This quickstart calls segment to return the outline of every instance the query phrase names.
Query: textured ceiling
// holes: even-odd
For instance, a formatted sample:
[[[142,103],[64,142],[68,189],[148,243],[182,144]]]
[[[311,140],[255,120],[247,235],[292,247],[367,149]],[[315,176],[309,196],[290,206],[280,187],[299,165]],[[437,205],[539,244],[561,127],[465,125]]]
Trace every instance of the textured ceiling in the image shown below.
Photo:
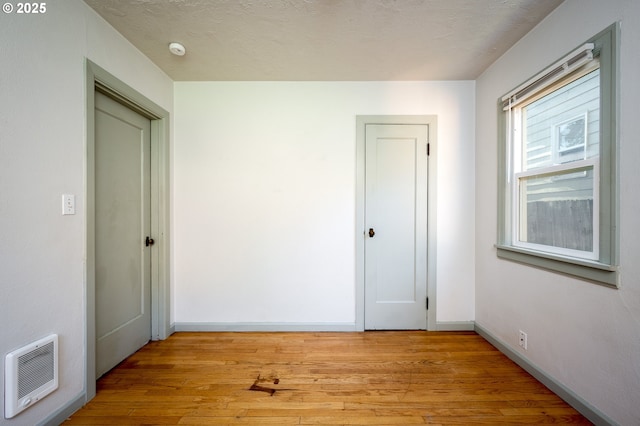
[[[133,44],[176,81],[342,81],[411,80],[471,80],[479,76],[486,68],[562,2],[562,0],[84,0]],[[169,42],[181,42],[188,52],[182,57],[173,56],[168,49]]]

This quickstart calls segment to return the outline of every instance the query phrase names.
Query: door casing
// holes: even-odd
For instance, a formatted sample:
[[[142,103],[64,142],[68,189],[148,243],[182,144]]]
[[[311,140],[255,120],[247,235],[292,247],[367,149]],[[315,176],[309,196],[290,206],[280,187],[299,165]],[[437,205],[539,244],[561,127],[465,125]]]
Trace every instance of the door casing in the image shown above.
[[[433,115],[376,116],[356,116],[356,123],[356,264],[356,330],[364,332],[365,326],[365,240],[368,236],[365,227],[365,176],[366,154],[365,150],[366,138],[365,129],[368,124],[392,124],[396,125],[409,124],[420,124],[428,126],[429,155],[428,159],[427,232],[428,237],[427,248],[427,296],[429,300],[429,307],[427,311],[427,330],[433,331],[437,329],[436,318],[436,244],[437,238],[436,229],[437,150],[437,116]]]
[[[85,286],[85,396],[87,402],[96,395],[96,368],[95,364],[96,348],[95,317],[95,116],[95,91],[98,90],[151,120],[151,233],[155,241],[151,256],[151,340],[165,340],[172,332],[170,325],[170,252],[169,157],[169,125],[170,117],[168,112],[102,68],[87,59],[85,64],[86,74],[86,113],[87,121],[85,179],[86,242]]]

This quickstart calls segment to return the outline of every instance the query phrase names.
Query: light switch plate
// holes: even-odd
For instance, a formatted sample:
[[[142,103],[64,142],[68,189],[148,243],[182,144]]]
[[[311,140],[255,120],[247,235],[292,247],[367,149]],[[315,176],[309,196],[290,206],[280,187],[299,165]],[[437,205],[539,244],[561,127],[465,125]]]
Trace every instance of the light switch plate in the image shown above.
[[[62,197],[62,214],[65,215],[74,215],[75,213],[75,195],[69,194],[63,194]]]

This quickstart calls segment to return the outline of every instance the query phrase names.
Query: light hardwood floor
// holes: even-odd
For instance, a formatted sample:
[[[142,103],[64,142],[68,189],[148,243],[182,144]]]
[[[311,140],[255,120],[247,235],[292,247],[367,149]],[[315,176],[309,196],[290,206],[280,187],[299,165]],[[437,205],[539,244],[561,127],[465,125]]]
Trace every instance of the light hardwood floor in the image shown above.
[[[192,425],[223,424],[284,425],[292,424],[335,425],[402,425],[425,424],[437,425],[554,424],[590,424],[585,418],[474,332],[397,332],[327,333],[177,333],[164,341],[152,342],[126,360],[98,381],[97,396],[67,421],[64,425],[131,424],[160,425],[169,424]]]

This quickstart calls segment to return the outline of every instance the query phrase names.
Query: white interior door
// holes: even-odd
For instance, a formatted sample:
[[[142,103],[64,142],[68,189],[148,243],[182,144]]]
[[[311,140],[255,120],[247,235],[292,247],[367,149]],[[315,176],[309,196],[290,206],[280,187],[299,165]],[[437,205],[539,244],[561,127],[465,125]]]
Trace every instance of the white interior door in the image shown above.
[[[365,329],[427,329],[427,251],[428,125],[416,125],[366,124],[365,134]]]
[[[149,341],[151,334],[150,292],[151,280],[151,247],[145,244],[146,237],[150,235],[150,157],[151,153],[150,120],[96,91],[95,96],[95,245],[96,267],[95,271],[96,325],[96,378],[102,375]]]

